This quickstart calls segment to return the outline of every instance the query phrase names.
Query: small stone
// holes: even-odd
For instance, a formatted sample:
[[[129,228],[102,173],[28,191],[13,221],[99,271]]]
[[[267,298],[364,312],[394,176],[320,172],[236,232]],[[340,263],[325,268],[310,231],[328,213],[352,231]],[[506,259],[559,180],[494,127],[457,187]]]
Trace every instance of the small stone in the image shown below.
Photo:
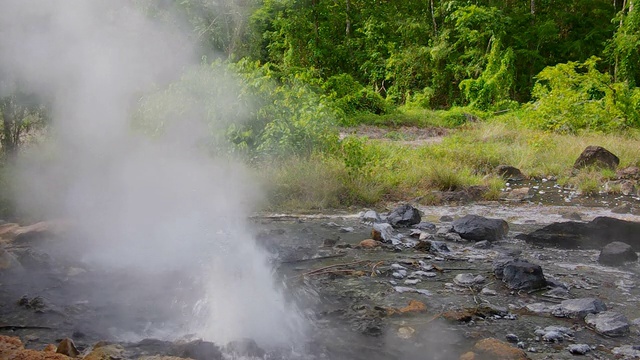
[[[378,241],[371,239],[365,239],[360,242],[359,245],[361,247],[364,249],[371,249],[379,247],[383,244],[382,243]]]
[[[373,210],[369,210],[361,214],[360,219],[362,222],[369,223],[376,223],[381,222],[381,218],[379,214]]]
[[[432,252],[446,253],[450,252],[450,250],[447,245],[447,244],[441,241],[431,241],[430,244],[430,248]]]
[[[481,295],[488,296],[496,296],[497,294],[498,293],[494,290],[484,287],[481,291]]]
[[[438,276],[437,275],[437,274],[433,272],[417,271],[413,271],[410,276],[413,277],[424,277],[429,278]]]
[[[514,343],[518,343],[519,341],[519,337],[516,335],[512,333],[510,333],[505,336],[505,337],[507,341]]]
[[[397,279],[403,279],[405,278],[407,273],[406,270],[400,270],[392,273],[392,277],[393,277]]]
[[[421,282],[421,280],[419,279],[408,279],[404,281],[405,286],[406,285],[415,285]]]
[[[397,207],[390,212],[387,216],[387,220],[392,226],[397,227],[409,226],[421,223],[421,216],[419,210],[418,210],[410,205],[405,204]]]
[[[516,346],[520,349],[525,349],[526,345],[524,342],[521,341],[517,343]]]
[[[467,287],[482,283],[486,280],[485,279],[484,277],[480,275],[475,276],[475,275],[468,273],[464,273],[462,274],[458,274],[453,280],[456,285],[463,286]]]
[[[393,263],[395,264],[391,264],[391,268],[394,270],[407,270],[407,268],[406,267],[401,265],[397,263]]]
[[[424,221],[412,226],[416,229],[422,230],[425,231],[436,231],[436,225],[430,222],[424,222]]]
[[[542,340],[548,342],[560,342],[564,340],[564,338],[563,334],[558,331],[550,331],[546,333],[542,336]]]
[[[628,203],[623,203],[611,209],[611,212],[617,214],[627,214],[631,212],[631,205]]]
[[[59,344],[57,348],[56,353],[62,354],[73,358],[77,357],[80,353],[71,339],[67,338],[64,338]]]
[[[473,247],[477,249],[488,249],[492,246],[490,242],[486,240],[481,240],[483,241],[479,241],[474,244]]]
[[[343,233],[350,233],[354,231],[354,228],[352,227],[341,227],[339,231]]]
[[[323,240],[323,246],[326,247],[332,247],[336,245],[340,238],[338,237],[334,238],[327,238]]]
[[[495,174],[501,177],[505,180],[514,181],[520,181],[526,179],[523,173],[517,168],[513,166],[502,164],[504,165],[499,165],[494,169]]]
[[[591,351],[591,349],[589,345],[585,344],[570,344],[567,349],[571,354],[576,355],[584,355],[589,352]]]
[[[415,300],[410,300],[408,305],[406,307],[399,309],[400,313],[404,314],[409,313],[416,313],[425,312],[427,309],[425,304],[419,301]]]
[[[455,242],[460,242],[463,240],[461,236],[457,233],[451,232],[450,233],[444,234],[443,238],[448,241]]]
[[[474,345],[474,350],[483,356],[481,358],[499,359],[522,360],[528,359],[527,355],[522,350],[512,346],[507,343],[494,338],[487,338],[479,341]]]
[[[451,216],[447,215],[444,215],[439,218],[440,223],[441,222],[451,222],[455,219]]]
[[[521,187],[523,188],[518,188],[514,189],[506,194],[503,198],[509,201],[517,202],[520,201],[524,201],[532,198],[533,196],[530,192],[530,188],[528,187]]]
[[[390,224],[386,223],[374,223],[372,231],[372,239],[377,241],[386,242],[392,242],[393,236],[393,232],[394,232],[393,228]]]
[[[410,339],[413,335],[415,333],[415,329],[411,327],[405,326],[407,327],[401,327],[399,328],[397,333],[399,338],[406,339]]]

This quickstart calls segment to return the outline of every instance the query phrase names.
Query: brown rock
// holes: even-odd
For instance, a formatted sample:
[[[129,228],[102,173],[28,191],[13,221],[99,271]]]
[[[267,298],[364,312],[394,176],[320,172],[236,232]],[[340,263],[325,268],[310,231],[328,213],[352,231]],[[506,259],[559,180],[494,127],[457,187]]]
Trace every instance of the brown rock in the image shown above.
[[[494,338],[486,338],[479,341],[474,345],[474,350],[479,354],[478,359],[507,360],[525,360],[529,359],[523,350],[516,348],[505,342]],[[471,359],[477,358],[475,357]]]
[[[460,356],[459,360],[474,360],[476,359],[476,355],[475,353],[470,351]]]
[[[419,301],[415,300],[410,300],[409,304],[405,307],[399,310],[401,314],[426,312],[427,309],[425,304]]]
[[[74,343],[72,339],[68,338],[64,338],[60,343],[57,348],[56,352],[60,354],[66,355],[73,358],[77,357],[80,354]]]
[[[618,157],[609,151],[602,147],[598,146],[588,146],[581,154],[575,162],[574,165],[574,169],[579,169],[591,166],[606,168],[613,170],[615,170],[619,164],[620,161]]]
[[[85,360],[109,360],[122,358],[122,354],[124,350],[121,346],[117,345],[107,345],[101,342],[95,344],[91,352],[82,359]]]
[[[0,358],[4,359],[8,357],[8,354],[17,350],[23,349],[23,344],[21,340],[17,337],[12,337],[0,335]]]
[[[639,168],[635,166],[631,166],[617,171],[616,175],[618,179],[632,179],[639,180],[640,178],[640,168]]]
[[[371,236],[373,240],[381,242],[385,240],[382,237],[382,236],[381,232],[375,229],[372,229]]]
[[[57,347],[56,346],[52,344],[48,344],[43,350],[45,352],[51,352],[55,353],[57,349]]]
[[[366,240],[362,240],[359,244],[359,246],[365,249],[372,249],[381,246],[381,245],[380,241],[377,241],[373,239],[364,239]]]
[[[633,194],[636,192],[635,183],[629,180],[625,180],[620,183],[620,192],[624,195],[628,196]]]
[[[474,314],[475,313],[467,309],[462,309],[464,310],[455,310],[444,312],[442,315],[446,320],[453,321],[467,322],[473,319]]]
[[[21,341],[19,338],[0,335],[0,359],[7,360],[70,360],[70,358],[65,355],[49,351],[45,351],[25,350]]]
[[[505,198],[508,200],[513,201],[523,201],[532,197],[529,193],[531,188],[527,187],[522,187],[524,188],[518,188],[514,189],[507,193]]]
[[[0,270],[5,270],[15,268],[19,266],[20,264],[16,258],[10,253],[4,249],[0,248]]]
[[[22,349],[24,350],[19,350],[10,355],[6,358],[1,358],[8,360],[70,360],[71,358],[65,355],[56,353],[39,351],[33,350],[26,350]]]

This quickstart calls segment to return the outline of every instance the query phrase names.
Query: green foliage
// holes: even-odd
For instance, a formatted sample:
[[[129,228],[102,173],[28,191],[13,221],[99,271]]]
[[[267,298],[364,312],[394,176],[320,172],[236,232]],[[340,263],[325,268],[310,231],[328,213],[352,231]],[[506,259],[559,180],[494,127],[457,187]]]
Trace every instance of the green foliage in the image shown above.
[[[337,132],[334,127],[336,113],[321,96],[316,93],[303,74],[281,78],[271,65],[262,65],[244,60],[234,64],[214,63],[209,66],[203,65],[189,71],[177,82],[165,89],[149,95],[142,99],[136,118],[137,127],[156,136],[168,136],[171,131],[179,131],[180,127],[191,127],[203,123],[209,130],[204,140],[213,151],[242,153],[251,158],[288,156],[293,155],[308,156],[315,151],[327,150],[337,144]]]
[[[510,94],[514,81],[514,55],[513,50],[509,48],[502,52],[498,41],[494,41],[488,58],[488,62],[486,68],[478,78],[464,80],[460,83],[460,87],[467,101],[469,101],[471,106],[483,110],[498,110],[503,106],[509,104]]]
[[[335,107],[341,111],[347,116],[351,116],[360,113],[384,114],[388,111],[388,107],[385,101],[379,94],[368,88],[362,87],[354,78],[347,74],[340,74],[331,77],[326,80],[322,86],[325,93],[328,94],[328,99],[332,101]]]
[[[615,72],[616,80],[625,81],[631,86],[636,86],[640,85],[640,69],[637,67],[640,62],[640,11],[635,7],[628,6],[620,11],[612,21],[619,24],[618,28],[613,38],[608,41],[607,50],[610,60],[615,66]]]
[[[594,57],[582,63],[571,62],[546,68],[536,76],[537,82],[532,91],[532,96],[536,101],[529,106],[528,124],[537,128],[561,132],[573,133],[579,130],[614,131],[630,126],[638,126],[638,108],[633,108],[637,103],[634,96],[635,92],[622,83],[614,83],[610,75],[600,72],[596,67],[598,59]]]

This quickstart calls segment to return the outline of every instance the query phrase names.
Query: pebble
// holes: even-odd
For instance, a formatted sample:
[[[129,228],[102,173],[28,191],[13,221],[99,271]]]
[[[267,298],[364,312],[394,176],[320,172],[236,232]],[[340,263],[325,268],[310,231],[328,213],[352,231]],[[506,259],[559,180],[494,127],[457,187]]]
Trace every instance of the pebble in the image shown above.
[[[394,270],[407,270],[407,268],[399,264],[395,263],[391,265],[391,268]]]
[[[434,260],[437,261],[445,261],[445,259],[441,257],[434,257]]]
[[[405,270],[399,270],[397,271],[392,273],[392,277],[396,278],[397,279],[402,279],[406,277],[407,273],[407,271]]]
[[[436,277],[437,275],[436,273],[432,272],[419,271],[415,271],[410,274],[410,277]]]
[[[557,331],[550,331],[546,333],[542,336],[542,340],[548,342],[560,342],[564,340],[564,338],[563,334]]]
[[[426,296],[430,296],[433,294],[429,291],[424,289],[419,289],[401,286],[396,286],[395,285],[394,290],[399,293],[408,293],[406,292],[413,293],[418,293]]]
[[[497,294],[497,292],[496,291],[485,287],[481,291],[481,295],[490,296],[496,296]]]
[[[479,284],[485,282],[485,278],[481,275],[474,276],[473,274],[467,273],[462,273],[464,274],[459,274],[453,279],[454,283],[460,286],[471,286],[477,284]]]
[[[517,343],[519,342],[519,337],[516,335],[512,333],[510,333],[505,336],[506,340],[510,342]]]
[[[576,355],[584,355],[589,352],[591,351],[591,349],[589,345],[585,344],[570,344],[567,349],[571,354]]]
[[[406,285],[415,285],[421,282],[421,280],[419,279],[407,279],[409,280],[405,280],[404,283]]]

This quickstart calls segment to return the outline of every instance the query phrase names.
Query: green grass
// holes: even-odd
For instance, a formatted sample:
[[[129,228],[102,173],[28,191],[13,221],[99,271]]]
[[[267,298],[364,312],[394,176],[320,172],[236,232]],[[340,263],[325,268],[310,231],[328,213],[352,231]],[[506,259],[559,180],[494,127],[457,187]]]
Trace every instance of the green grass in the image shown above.
[[[302,209],[313,210],[354,206],[373,206],[388,202],[413,200],[417,198],[432,199],[434,190],[459,190],[475,185],[486,186],[485,199],[494,200],[499,198],[504,181],[493,174],[494,167],[501,164],[513,165],[531,177],[558,177],[563,184],[575,186],[585,195],[599,192],[603,183],[616,175],[609,170],[586,169],[573,176],[572,171],[573,163],[587,145],[599,145],[609,149],[621,159],[620,168],[638,164],[640,157],[640,133],[633,131],[617,134],[587,132],[576,135],[552,133],[523,127],[517,114],[510,114],[485,121],[478,121],[454,128],[442,142],[426,144],[416,147],[393,142],[350,137],[342,141],[341,149],[329,153],[317,154],[308,159],[289,159],[260,168],[261,176],[269,186],[269,205],[274,208],[298,210]],[[406,113],[394,120],[402,119],[408,122],[393,122],[394,125],[438,126],[447,122],[436,112],[424,110],[424,118],[416,112]],[[379,125],[385,123],[387,116],[377,116]]]

